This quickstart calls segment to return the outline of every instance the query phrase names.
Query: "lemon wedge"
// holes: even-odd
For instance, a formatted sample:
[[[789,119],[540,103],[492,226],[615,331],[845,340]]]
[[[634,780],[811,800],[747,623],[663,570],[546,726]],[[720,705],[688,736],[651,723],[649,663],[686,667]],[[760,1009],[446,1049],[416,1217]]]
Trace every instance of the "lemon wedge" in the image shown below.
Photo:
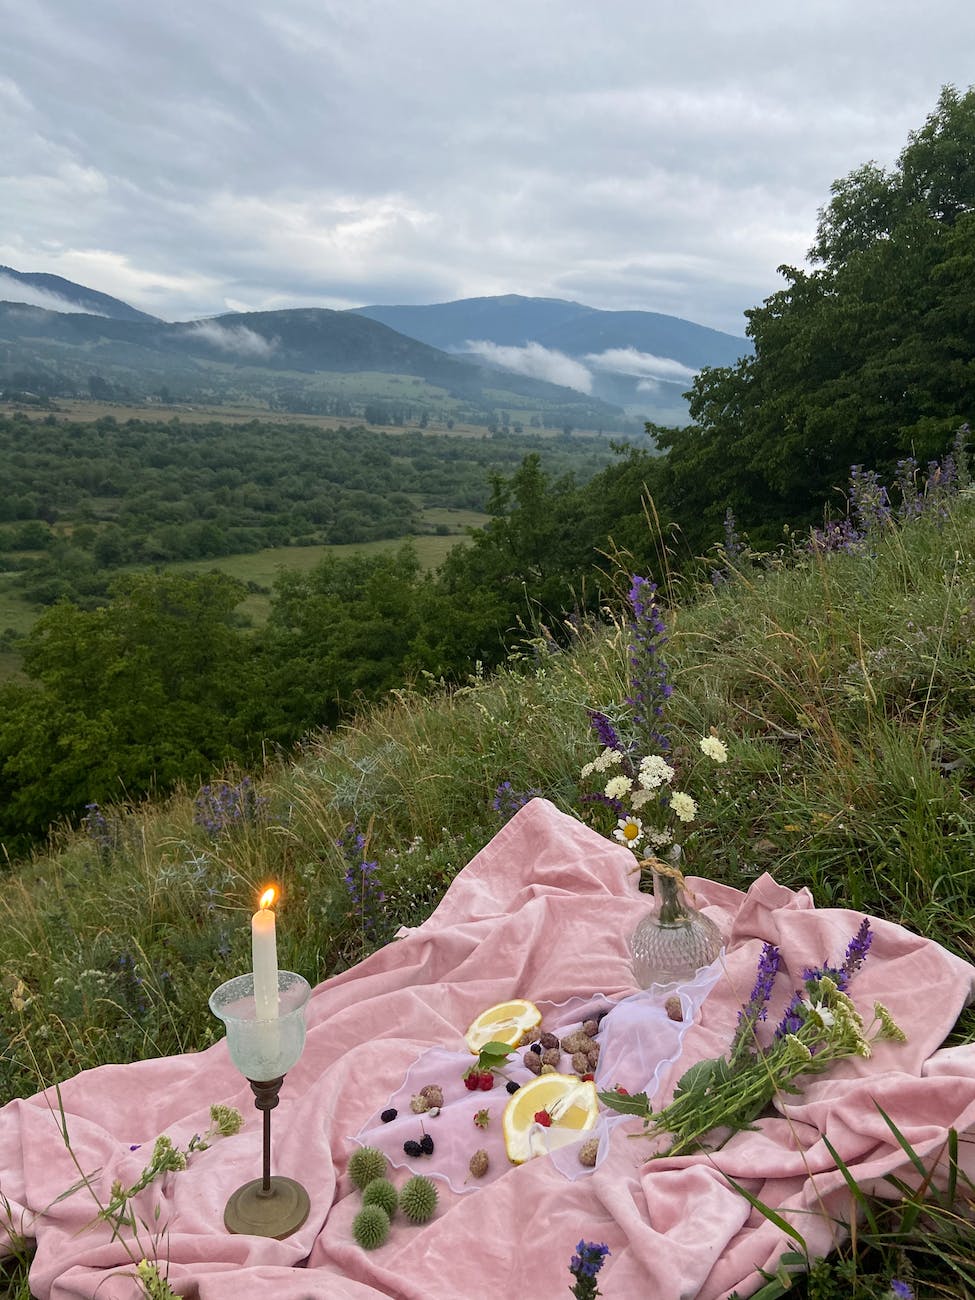
[[[537,1155],[577,1140],[579,1133],[594,1127],[598,1116],[598,1102],[595,1084],[591,1081],[580,1081],[577,1077],[555,1073],[538,1077],[525,1084],[512,1097],[503,1114],[502,1127],[506,1152],[511,1163],[520,1164]],[[539,1111],[546,1111],[551,1121],[550,1126],[543,1126],[534,1119]]]
[[[513,1048],[521,1044],[532,1029],[541,1023],[541,1013],[533,1003],[523,999],[514,1000],[493,1006],[482,1013],[472,1022],[465,1035],[465,1041],[471,1053],[477,1055],[486,1044],[493,1041],[507,1043]]]

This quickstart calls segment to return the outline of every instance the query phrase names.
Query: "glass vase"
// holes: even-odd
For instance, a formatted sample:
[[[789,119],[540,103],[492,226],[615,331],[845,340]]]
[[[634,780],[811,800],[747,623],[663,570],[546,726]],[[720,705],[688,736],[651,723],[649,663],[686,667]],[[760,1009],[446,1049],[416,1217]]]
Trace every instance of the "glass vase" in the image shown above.
[[[679,983],[691,979],[699,968],[709,965],[718,956],[724,941],[721,932],[715,923],[691,905],[686,896],[682,874],[674,868],[657,869],[651,866],[654,891],[653,907],[638,925],[631,939],[633,971],[637,985],[642,988]]]

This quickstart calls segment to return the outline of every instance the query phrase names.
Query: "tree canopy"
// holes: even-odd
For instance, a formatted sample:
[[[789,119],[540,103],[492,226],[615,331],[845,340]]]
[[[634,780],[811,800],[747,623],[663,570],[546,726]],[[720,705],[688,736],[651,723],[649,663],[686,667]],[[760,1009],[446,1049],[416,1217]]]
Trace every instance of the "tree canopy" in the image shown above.
[[[832,185],[830,202],[821,210],[808,270],[781,266],[786,285],[747,314],[754,353],[734,367],[704,369],[690,392],[691,426],[658,433],[658,443],[669,450],[662,489],[671,514],[682,522],[691,543],[701,547],[717,537],[724,512],[729,505],[756,542],[776,541],[783,522],[812,522],[853,463],[868,463],[883,473],[909,453],[921,460],[935,457],[960,423],[971,418],[975,366],[975,94],[946,87],[923,127],[912,133],[892,170],[869,161]]]

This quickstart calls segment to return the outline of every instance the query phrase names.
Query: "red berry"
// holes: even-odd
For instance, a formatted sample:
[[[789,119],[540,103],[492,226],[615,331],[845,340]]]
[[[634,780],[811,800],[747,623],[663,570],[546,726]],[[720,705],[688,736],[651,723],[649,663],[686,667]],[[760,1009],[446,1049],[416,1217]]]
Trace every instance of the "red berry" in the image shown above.
[[[464,1077],[465,1088],[472,1091],[477,1090],[479,1085],[479,1075],[475,1074],[469,1074]]]
[[[547,1127],[551,1126],[552,1120],[548,1111],[543,1109],[535,1113],[534,1120],[542,1126]]]
[[[627,1089],[621,1085],[617,1085],[615,1090],[619,1095],[626,1096],[630,1095]]]
[[[484,1091],[491,1090],[494,1085],[494,1076],[490,1073],[482,1073],[479,1077],[479,1088]]]
[[[589,1072],[582,1075],[581,1078],[582,1081],[594,1081],[594,1073]]]

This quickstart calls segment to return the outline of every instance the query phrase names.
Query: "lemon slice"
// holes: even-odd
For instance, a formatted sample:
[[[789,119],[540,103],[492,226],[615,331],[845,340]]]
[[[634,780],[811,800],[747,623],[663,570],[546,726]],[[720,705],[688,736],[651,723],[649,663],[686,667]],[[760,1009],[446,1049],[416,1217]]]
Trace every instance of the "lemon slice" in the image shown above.
[[[575,1141],[580,1132],[593,1128],[598,1116],[598,1102],[595,1084],[591,1081],[580,1081],[577,1077],[555,1073],[538,1077],[523,1085],[512,1097],[503,1114],[502,1127],[506,1152],[511,1163],[520,1164],[535,1156]],[[551,1125],[546,1127],[535,1121],[535,1114],[544,1109],[551,1118]]]
[[[506,1043],[514,1048],[523,1042],[530,1030],[541,1023],[541,1013],[533,1003],[523,999],[516,999],[492,1007],[481,1013],[472,1023],[465,1034],[465,1041],[470,1051],[477,1056],[486,1044],[493,1041]]]

